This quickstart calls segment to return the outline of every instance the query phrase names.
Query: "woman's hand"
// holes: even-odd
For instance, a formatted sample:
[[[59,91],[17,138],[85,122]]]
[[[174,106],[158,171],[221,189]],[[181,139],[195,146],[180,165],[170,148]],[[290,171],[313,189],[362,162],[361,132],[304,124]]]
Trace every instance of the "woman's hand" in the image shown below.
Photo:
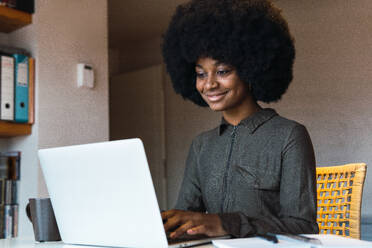
[[[222,228],[222,224],[220,219],[217,214],[209,214],[197,212],[178,210],[172,210],[166,211],[161,213],[164,224],[165,231],[174,230],[170,235],[171,238],[176,238],[185,233],[190,235],[203,234],[211,237],[215,236],[219,236],[226,235],[226,231]]]

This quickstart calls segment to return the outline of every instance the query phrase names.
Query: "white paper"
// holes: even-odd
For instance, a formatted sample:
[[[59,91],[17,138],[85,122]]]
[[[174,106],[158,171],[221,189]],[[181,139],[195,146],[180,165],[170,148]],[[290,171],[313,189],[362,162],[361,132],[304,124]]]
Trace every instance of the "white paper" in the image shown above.
[[[285,247],[312,248],[361,248],[372,248],[372,242],[364,241],[356,239],[343,237],[335,235],[312,235],[305,235],[305,236],[319,239],[323,245],[316,245],[297,241],[281,240],[279,238],[279,243],[276,244],[259,237],[247,238],[236,239],[222,240],[214,240],[213,245],[219,248],[270,248],[274,247],[281,248]]]
[[[365,241],[346,237],[344,237],[336,235],[304,235],[306,236],[315,238],[319,239],[322,243],[322,246],[319,247],[332,248],[354,248],[352,247],[359,248],[357,247],[366,248],[372,248],[372,242]]]
[[[311,247],[307,244],[301,244],[288,241],[284,240],[279,240],[277,244],[259,237],[254,237],[250,238],[231,239],[225,240],[215,240],[213,241],[213,245],[219,248],[275,248],[293,247],[300,248],[308,248]]]

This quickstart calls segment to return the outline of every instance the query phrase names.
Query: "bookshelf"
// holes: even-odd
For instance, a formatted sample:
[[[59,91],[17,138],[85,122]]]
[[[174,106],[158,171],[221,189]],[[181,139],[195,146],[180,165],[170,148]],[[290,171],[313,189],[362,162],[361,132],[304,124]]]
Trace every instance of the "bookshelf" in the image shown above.
[[[32,15],[28,13],[14,9],[3,6],[0,6],[0,32],[5,33],[9,33],[32,23]],[[0,121],[0,138],[19,136],[26,135],[30,135],[33,121],[34,109],[34,102],[33,93],[35,92],[30,92],[29,99],[29,104],[30,106],[29,111],[31,111],[29,117],[29,123],[19,123],[4,121]],[[33,80],[33,79],[29,81],[33,84]],[[32,72],[32,76],[30,73],[30,77],[34,76]]]
[[[14,9],[3,6],[0,6],[0,32],[7,33],[9,33],[27,25],[32,23],[32,15],[28,13]]]
[[[24,123],[17,123],[2,121],[0,121],[0,137],[4,137],[2,138],[17,136],[27,135],[31,134],[31,130],[32,124]]]

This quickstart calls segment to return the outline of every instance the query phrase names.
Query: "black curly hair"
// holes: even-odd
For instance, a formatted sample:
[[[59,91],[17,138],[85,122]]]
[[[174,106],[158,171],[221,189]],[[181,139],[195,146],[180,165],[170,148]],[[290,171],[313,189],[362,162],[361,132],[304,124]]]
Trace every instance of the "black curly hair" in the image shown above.
[[[292,79],[292,71],[295,54],[294,41],[290,33],[286,20],[282,17],[278,8],[274,7],[270,1],[266,0],[192,0],[185,4],[178,6],[163,37],[162,52],[166,66],[176,92],[186,98],[201,106],[208,106],[196,89],[196,80],[195,63],[201,57],[209,57],[232,66],[236,69],[239,77],[244,83],[250,84],[251,93],[255,100],[268,103],[278,101],[287,89]]]

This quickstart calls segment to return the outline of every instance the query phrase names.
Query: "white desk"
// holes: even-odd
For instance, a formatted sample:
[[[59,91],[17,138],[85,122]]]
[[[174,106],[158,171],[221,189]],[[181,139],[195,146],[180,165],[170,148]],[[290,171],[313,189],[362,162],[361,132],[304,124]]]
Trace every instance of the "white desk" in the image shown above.
[[[4,239],[0,239],[0,248],[84,248],[95,247],[93,246],[89,246],[69,245],[65,244],[62,242],[47,242],[41,243],[35,242],[34,237],[29,237],[31,238],[22,238]],[[198,246],[198,248],[211,248],[214,246],[210,244],[208,245]],[[103,247],[98,247],[101,248]]]
[[[65,245],[61,242],[56,242],[40,243],[36,243],[34,239],[31,237],[32,238],[24,239],[19,238],[5,239],[0,239],[0,247],[3,248],[21,248],[19,247],[26,248],[61,248]]]
[[[28,238],[2,239],[0,239],[0,248],[88,248],[96,246],[90,246],[68,245],[61,242],[51,242],[39,243],[35,242],[33,237]],[[323,247],[328,248],[349,248],[353,247],[358,248],[372,248],[372,242],[362,241],[354,239],[341,237],[332,235],[322,235],[318,236],[314,235],[308,235],[313,236],[318,238],[322,241]],[[273,244],[269,242],[264,242],[265,246],[260,245],[261,248],[266,247],[275,247],[275,246],[283,248],[284,247],[299,247],[298,243],[294,243],[294,246],[281,245]],[[197,248],[211,248],[215,247],[211,244],[207,245],[197,246]],[[244,247],[253,247],[246,244]],[[232,247],[242,247],[242,245],[235,246]],[[257,248],[257,246],[253,245],[254,248]],[[102,247],[96,247],[97,248],[103,248]],[[239,241],[238,239],[234,241]]]

